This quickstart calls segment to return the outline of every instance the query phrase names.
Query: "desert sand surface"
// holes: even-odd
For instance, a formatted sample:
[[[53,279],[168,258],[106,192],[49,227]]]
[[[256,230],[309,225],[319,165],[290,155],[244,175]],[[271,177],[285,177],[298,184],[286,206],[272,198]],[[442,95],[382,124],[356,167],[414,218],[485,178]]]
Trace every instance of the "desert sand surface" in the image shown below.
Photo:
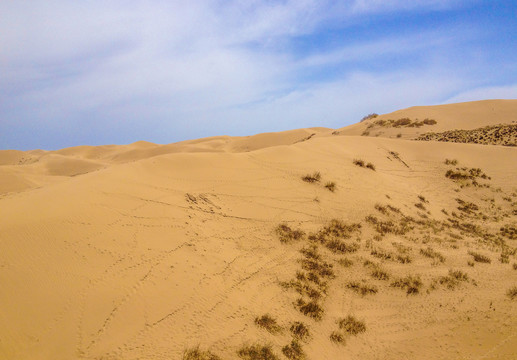
[[[7,359],[350,359],[517,359],[517,148],[512,146],[412,140],[429,131],[469,130],[500,124],[512,125],[517,121],[517,100],[492,100],[479,102],[408,108],[340,129],[314,128],[241,137],[222,136],[162,145],[142,141],[128,145],[82,146],[54,151],[0,150],[0,359]],[[360,136],[372,121],[404,118],[436,120],[436,124],[401,128],[371,127],[369,136]]]

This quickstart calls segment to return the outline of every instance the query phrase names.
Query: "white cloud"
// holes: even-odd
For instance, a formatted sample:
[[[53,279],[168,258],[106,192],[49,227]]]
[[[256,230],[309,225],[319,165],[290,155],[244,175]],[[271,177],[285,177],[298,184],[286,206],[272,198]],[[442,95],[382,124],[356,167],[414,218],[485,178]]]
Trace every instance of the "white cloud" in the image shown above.
[[[482,87],[469,90],[462,92],[452,97],[447,99],[444,103],[448,103],[463,102],[480,100],[491,99],[517,99],[517,84],[511,84],[513,85],[502,86],[498,86]]]

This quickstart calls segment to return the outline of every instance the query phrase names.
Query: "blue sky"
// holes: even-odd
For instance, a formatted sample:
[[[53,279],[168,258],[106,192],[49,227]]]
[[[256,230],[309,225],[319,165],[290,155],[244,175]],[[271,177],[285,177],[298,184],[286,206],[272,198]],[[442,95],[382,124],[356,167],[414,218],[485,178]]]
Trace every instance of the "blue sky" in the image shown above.
[[[277,0],[103,1],[17,0],[0,1],[0,149],[55,149],[78,145],[123,144],[141,140],[164,143],[216,135],[242,135],[315,126],[336,128],[357,122],[363,115],[373,112],[384,113],[415,105],[428,105],[494,98],[517,98],[517,6],[515,1],[479,0],[341,0]]]

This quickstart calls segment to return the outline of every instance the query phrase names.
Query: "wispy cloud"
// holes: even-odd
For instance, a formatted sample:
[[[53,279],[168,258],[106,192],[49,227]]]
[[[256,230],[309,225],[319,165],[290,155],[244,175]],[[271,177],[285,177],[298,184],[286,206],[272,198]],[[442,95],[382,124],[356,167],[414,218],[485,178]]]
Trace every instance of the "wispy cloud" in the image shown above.
[[[489,71],[490,78],[480,78],[479,74],[489,68],[493,62],[486,54],[491,34],[466,17],[461,18],[462,11],[484,1],[437,0],[405,1],[353,0],[337,2],[328,0],[242,1],[96,1],[76,2],[35,0],[0,3],[0,61],[0,148],[54,148],[79,144],[123,143],[142,139],[164,143],[183,139],[224,133],[244,134],[306,126],[343,126],[372,111],[382,112],[412,105],[443,102],[477,87],[507,88],[505,94],[513,97],[517,75],[510,59]],[[452,11],[458,19],[451,22],[447,17]],[[479,40],[481,32],[485,38],[484,43]]]

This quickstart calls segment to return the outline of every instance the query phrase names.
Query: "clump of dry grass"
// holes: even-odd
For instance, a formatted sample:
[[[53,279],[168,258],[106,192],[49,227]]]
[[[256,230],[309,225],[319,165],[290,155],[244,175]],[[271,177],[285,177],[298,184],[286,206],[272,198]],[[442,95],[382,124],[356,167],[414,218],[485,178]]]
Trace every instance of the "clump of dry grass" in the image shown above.
[[[345,318],[341,319],[338,320],[338,324],[339,328],[347,333],[347,334],[352,335],[357,335],[366,331],[366,327],[363,321],[357,320],[354,316],[350,315]]]
[[[325,184],[325,189],[326,187],[329,191],[334,192],[336,191],[336,183],[334,181],[330,181]]]
[[[456,288],[460,285],[461,282],[464,282],[469,280],[469,276],[465,273],[459,270],[449,270],[449,271],[448,275],[440,277],[437,281],[442,285],[446,286],[448,289],[452,290]]]
[[[474,260],[474,261],[484,263],[491,263],[491,259],[488,257],[484,255],[473,251],[469,251],[468,254],[472,256]]]
[[[409,275],[407,276],[396,280],[391,283],[391,286],[403,289],[405,289],[408,295],[411,294],[418,294],[423,284],[419,276]]]
[[[366,163],[366,162],[360,159],[354,159],[353,162],[356,166],[367,168],[371,169],[371,170],[375,171],[376,169],[374,164],[370,162]]]
[[[511,240],[517,240],[517,227],[512,225],[508,225],[508,224],[500,228],[500,231],[501,235]]]
[[[373,225],[375,229],[379,234],[384,235],[390,233],[397,235],[403,235],[410,231],[411,227],[407,218],[402,218],[398,225],[390,220],[385,221],[381,220],[374,216],[370,215],[366,217],[366,221],[372,225]]]
[[[436,251],[432,248],[431,247],[427,247],[427,248],[424,249],[423,247],[420,251],[420,253],[424,256],[433,259],[435,264],[439,262],[443,263],[446,259],[440,252]]]
[[[516,270],[517,270],[517,263],[514,263],[513,265],[513,269]]]
[[[302,360],[306,357],[301,345],[296,339],[292,340],[290,344],[285,346],[282,348],[282,352],[288,359],[295,360]]]
[[[356,243],[348,243],[341,241],[351,238],[352,234],[360,231],[361,225],[356,223],[348,224],[336,219],[334,219],[316,233],[309,235],[309,240],[323,244],[325,246],[334,253],[349,253],[356,252],[360,246]]]
[[[324,312],[324,310],[317,302],[312,300],[308,302],[306,302],[303,298],[299,298],[296,303],[297,308],[298,308],[301,313],[316,320],[321,320],[323,316]]]
[[[255,323],[256,325],[265,329],[269,332],[273,334],[276,334],[281,332],[282,331],[282,327],[278,324],[275,318],[269,314],[265,314],[260,317],[256,317],[255,319]]]
[[[479,210],[479,208],[476,204],[469,202],[463,200],[459,198],[458,198],[454,200],[456,200],[460,206],[457,207],[457,209],[468,214],[472,214]]]
[[[346,287],[363,296],[367,295],[368,294],[375,294],[378,292],[378,288],[374,285],[372,285],[365,283],[361,283],[357,281],[350,281],[346,286]]]
[[[514,286],[507,291],[507,296],[512,300],[517,299],[517,286]]]
[[[189,349],[185,350],[183,354],[182,360],[221,360],[221,358],[208,350],[200,350],[199,346],[196,347],[191,349]]]
[[[237,351],[238,356],[245,360],[277,360],[279,359],[272,349],[272,345],[265,345],[256,344],[252,345],[246,345]]]
[[[310,338],[310,332],[308,327],[302,322],[293,322],[290,327],[290,331],[293,337],[298,340],[304,341],[308,341]]]
[[[289,243],[295,241],[301,240],[304,236],[305,234],[306,233],[300,230],[294,230],[289,226],[286,224],[279,224],[275,230],[276,234],[278,235],[281,242],[284,243]]]
[[[448,165],[456,166],[458,163],[459,162],[455,159],[445,159],[445,164]]]
[[[318,182],[321,180],[321,176],[320,172],[315,172],[312,174],[308,174],[302,177],[302,180],[306,182],[313,183]]]
[[[360,247],[361,246],[357,243],[347,243],[338,239],[333,239],[335,240],[328,241],[325,245],[329,250],[335,253],[342,253],[340,254],[352,253],[356,252]]]
[[[374,171],[376,170],[376,168],[374,164],[370,162],[366,164],[366,168],[370,169]]]
[[[330,340],[335,343],[344,345],[346,342],[345,336],[339,332],[335,331],[333,331],[330,336]]]
[[[363,122],[370,119],[376,118],[379,115],[376,113],[373,113],[369,114],[363,117],[360,121],[361,122]]]
[[[421,210],[425,211],[427,210],[424,205],[424,204],[420,202],[415,204],[414,205],[414,206]]]
[[[383,269],[380,265],[373,262],[369,260],[366,260],[363,265],[370,268],[370,275],[374,278],[380,280],[389,280],[390,276],[388,272]]]

